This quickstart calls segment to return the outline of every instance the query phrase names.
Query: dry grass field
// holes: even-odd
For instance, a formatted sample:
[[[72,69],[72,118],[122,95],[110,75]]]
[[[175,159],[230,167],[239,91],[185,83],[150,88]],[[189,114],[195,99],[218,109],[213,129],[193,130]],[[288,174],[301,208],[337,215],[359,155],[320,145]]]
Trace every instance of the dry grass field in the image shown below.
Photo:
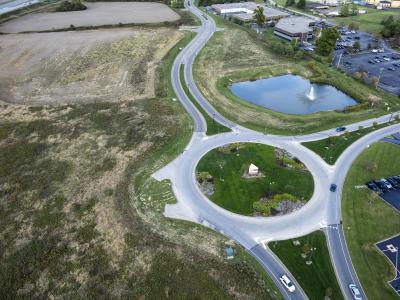
[[[124,101],[136,99],[153,98],[155,94],[155,71],[163,57],[168,51],[183,35],[176,30],[165,28],[143,29],[111,29],[28,34],[14,34],[0,36],[0,101],[6,102],[30,104],[84,103],[98,101]]]
[[[41,31],[68,28],[72,25],[76,27],[99,26],[120,24],[130,24],[159,23],[167,21],[175,21],[179,19],[179,15],[167,6],[163,4],[154,2],[97,2],[95,3],[85,3],[88,10],[67,12],[42,12],[34,14],[29,14],[0,25],[0,32],[7,33],[14,33],[32,31]]]
[[[231,262],[223,258],[225,238],[204,228],[185,222],[167,219],[163,215],[164,205],[175,201],[169,182],[158,183],[149,176],[179,154],[190,139],[192,123],[178,101],[174,103],[169,78],[172,61],[193,34],[170,28],[153,28],[115,29],[49,33],[13,34],[0,36],[0,212],[0,294],[3,299],[42,299],[46,298],[91,299],[279,299],[276,289],[260,270],[260,266],[238,247],[239,255]]]

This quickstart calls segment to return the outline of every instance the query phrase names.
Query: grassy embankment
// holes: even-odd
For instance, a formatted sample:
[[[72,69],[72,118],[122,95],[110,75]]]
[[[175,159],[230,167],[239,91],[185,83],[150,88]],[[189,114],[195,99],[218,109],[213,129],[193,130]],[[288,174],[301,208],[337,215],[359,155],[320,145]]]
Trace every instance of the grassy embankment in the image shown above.
[[[280,259],[294,276],[304,291],[310,299],[324,299],[325,296],[330,296],[330,299],[343,299],[343,297],[332,266],[324,234],[318,231],[302,237],[294,239],[269,243],[270,248]],[[294,245],[292,241],[298,240],[301,245]],[[305,264],[306,260],[312,261],[311,265]],[[306,253],[306,258],[301,257],[302,253]]]
[[[190,92],[185,82],[184,77],[184,65],[180,65],[180,79],[183,89],[185,93],[189,99],[195,106],[203,116],[206,122],[207,126],[207,130],[206,134],[208,135],[212,135],[225,132],[229,132],[231,130],[230,129],[220,124],[210,117],[197,101],[195,100],[193,96]]]
[[[151,173],[171,160],[183,149],[190,137],[190,120],[179,103],[172,101],[173,94],[169,79],[170,66],[179,50],[191,39],[187,34],[165,57],[159,71],[157,98],[116,103],[101,103],[35,107],[3,106],[0,130],[0,207],[0,232],[1,240],[0,263],[0,293],[9,299],[21,297],[32,298],[148,298],[152,299],[196,297],[200,299],[227,299],[232,297],[231,293],[246,295],[259,299],[272,299],[275,287],[258,275],[252,266],[239,257],[237,263],[226,263],[220,253],[223,240],[218,234],[188,223],[166,219],[162,215],[164,204],[175,202],[169,184],[165,182],[159,183],[149,177]]]
[[[362,6],[358,6],[360,10],[366,10],[366,14],[360,14],[355,16],[343,17],[336,17],[332,20],[338,25],[343,24],[348,25],[352,23],[358,26],[359,30],[371,33],[380,33],[383,28],[383,26],[381,23],[382,20],[391,15],[395,15],[398,13],[394,11],[383,10],[379,10]]]
[[[356,186],[363,185],[368,181],[379,178],[400,174],[400,161],[396,158],[400,156],[400,147],[389,143],[375,143],[363,152],[353,164],[346,178],[343,193],[342,204],[343,226],[347,244],[353,263],[363,287],[369,299],[395,299],[399,298],[386,282],[394,278],[395,272],[391,264],[376,250],[375,243],[399,233],[400,225],[400,215],[392,207],[388,205],[374,193],[367,189],[357,189]]]
[[[215,188],[215,192],[210,198],[213,202],[226,209],[233,212],[245,215],[252,215],[255,211],[252,204],[259,201],[259,199],[269,192],[276,194],[282,194],[286,193],[294,196],[297,200],[308,201],[312,194],[313,188],[313,181],[310,173],[306,171],[287,168],[280,165],[278,160],[275,155],[273,147],[265,145],[248,143],[249,144],[238,144],[238,152],[235,144],[231,149],[223,148],[214,149],[205,155],[200,161],[197,167],[198,172],[207,172],[212,175]],[[242,178],[251,163],[255,164],[265,176],[258,178]]]
[[[265,33],[265,36],[258,36],[252,30],[219,19],[218,27],[224,27],[224,31],[216,32],[200,53],[195,62],[194,71],[194,77],[199,88],[215,108],[227,118],[242,125],[259,131],[277,134],[298,134],[314,132],[378,116],[386,113],[385,101],[396,111],[399,107],[399,100],[396,96],[374,89],[359,82],[347,75],[316,61],[296,60],[273,53],[268,47],[268,40],[272,38],[270,32]],[[289,115],[276,112],[249,103],[233,95],[229,87],[232,82],[251,80],[289,73],[297,74],[314,82],[330,84],[340,89],[360,102],[360,106],[344,111],[335,111],[321,112],[308,115]]]
[[[339,136],[333,136],[329,138],[316,141],[308,142],[302,144],[312,150],[323,158],[326,162],[333,165],[343,152],[354,142],[364,136],[376,130],[393,124],[399,121],[394,120],[389,123],[380,124],[378,125],[366,128],[360,128],[359,130],[352,132],[346,132]]]

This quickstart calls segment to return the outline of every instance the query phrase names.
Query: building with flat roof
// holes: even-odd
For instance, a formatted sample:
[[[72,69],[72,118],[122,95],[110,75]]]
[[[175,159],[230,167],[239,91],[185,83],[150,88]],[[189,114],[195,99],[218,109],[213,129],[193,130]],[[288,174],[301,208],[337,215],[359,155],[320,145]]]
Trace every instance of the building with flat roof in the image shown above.
[[[378,8],[400,8],[400,0],[366,0],[367,3],[371,5],[373,5]]]
[[[259,5],[253,2],[244,2],[240,3],[233,3],[217,4],[211,5],[212,10],[213,10],[218,14],[233,14],[244,13],[248,13],[252,14],[254,11]]]
[[[263,6],[264,10],[264,16],[266,17],[266,21],[276,21],[282,18],[290,16],[290,14],[280,10],[268,7]],[[250,22],[254,20],[253,16],[253,12],[249,13],[244,13],[234,14],[233,17],[234,18],[240,21],[245,22]]]
[[[309,18],[305,17],[290,17],[288,18],[284,18],[279,20],[275,27],[274,34],[278,36],[291,41],[292,40],[297,39],[302,42],[311,39],[313,36],[313,26],[315,25],[315,21]]]

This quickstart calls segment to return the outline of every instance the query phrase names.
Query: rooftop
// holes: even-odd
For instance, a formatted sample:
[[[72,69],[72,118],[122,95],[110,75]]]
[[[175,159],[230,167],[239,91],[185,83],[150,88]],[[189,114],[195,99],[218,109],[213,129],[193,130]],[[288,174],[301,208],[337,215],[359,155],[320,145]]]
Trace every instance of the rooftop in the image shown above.
[[[242,3],[233,3],[217,4],[211,5],[212,8],[216,10],[239,9],[241,9],[239,8],[246,10],[254,11],[259,5],[254,2],[244,2]]]
[[[280,19],[276,25],[276,28],[287,32],[292,33],[308,32],[311,30],[310,25],[311,23],[315,23],[315,21],[309,18],[303,17],[288,17],[290,18],[286,18]]]
[[[264,13],[263,13],[266,17],[267,21],[269,19],[280,18],[289,16],[289,14],[280,10],[268,7],[264,7]],[[235,17],[241,20],[246,21],[253,19],[253,14],[251,13],[238,13],[240,14],[236,14]]]

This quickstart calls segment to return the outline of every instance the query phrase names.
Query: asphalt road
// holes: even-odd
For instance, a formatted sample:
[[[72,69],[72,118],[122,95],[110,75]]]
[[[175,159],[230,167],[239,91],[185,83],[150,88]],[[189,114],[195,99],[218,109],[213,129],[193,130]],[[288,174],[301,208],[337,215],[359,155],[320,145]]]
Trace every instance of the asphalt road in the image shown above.
[[[341,226],[341,193],[345,177],[352,163],[368,145],[400,130],[400,125],[394,125],[378,130],[363,137],[349,147],[341,156],[333,166],[329,165],[316,154],[300,144],[303,142],[321,139],[340,134],[333,129],[302,136],[285,136],[267,135],[244,128],[228,120],[216,111],[198,90],[192,76],[192,67],[194,59],[216,30],[216,25],[212,18],[206,16],[191,3],[188,7],[190,11],[199,17],[202,23],[195,38],[181,52],[177,57],[172,68],[171,76],[173,87],[178,98],[194,120],[195,130],[191,140],[181,155],[169,164],[155,173],[153,177],[158,180],[170,179],[178,204],[166,205],[164,214],[168,217],[187,220],[198,223],[213,229],[238,242],[251,254],[256,258],[276,283],[285,299],[306,299],[307,296],[287,269],[267,247],[268,242],[275,240],[282,240],[299,237],[320,229],[326,234],[330,254],[338,281],[343,293],[348,300],[352,298],[347,285],[354,283],[360,287],[364,300],[366,298],[351,262]],[[246,142],[261,143],[283,148],[302,160],[314,177],[314,192],[312,197],[303,208],[290,214],[277,217],[250,217],[234,214],[216,205],[201,193],[196,182],[195,174],[197,163],[208,152],[216,147],[235,142]],[[184,65],[184,78],[191,93],[208,114],[221,124],[232,129],[232,132],[210,136],[206,136],[206,121],[186,96],[181,86],[179,72],[180,64]],[[394,116],[388,115],[346,126],[349,131],[358,130],[359,126],[370,127],[374,122],[381,123],[386,122]],[[283,287],[278,278],[285,273],[293,280],[296,287],[296,293],[290,293]],[[338,188],[336,193],[329,192],[330,183],[336,183]]]

